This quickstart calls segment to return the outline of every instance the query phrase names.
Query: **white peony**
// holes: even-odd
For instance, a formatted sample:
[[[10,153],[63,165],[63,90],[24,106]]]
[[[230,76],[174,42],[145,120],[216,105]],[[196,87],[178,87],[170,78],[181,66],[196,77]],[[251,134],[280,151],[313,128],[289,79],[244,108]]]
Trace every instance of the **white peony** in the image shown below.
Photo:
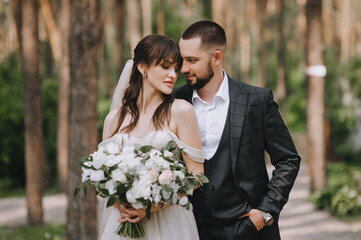
[[[108,153],[113,155],[118,154],[120,153],[120,149],[118,145],[112,142],[108,143],[105,147],[105,148]]]
[[[109,192],[110,195],[114,194],[115,193],[116,193],[117,184],[112,180],[110,180],[105,183],[105,187]]]
[[[110,155],[105,163],[105,166],[110,167],[112,167],[120,163],[121,162],[121,158],[118,156],[120,155],[116,156]]]
[[[90,175],[93,170],[84,168],[82,168],[82,182],[84,182],[90,179]]]
[[[125,183],[127,180],[126,175],[121,171],[122,170],[118,168],[114,170],[111,173],[112,179],[117,182]]]
[[[93,181],[100,181],[105,180],[104,171],[102,170],[92,170],[90,176],[90,180]]]
[[[159,182],[161,185],[165,185],[169,184],[172,180],[173,179],[173,175],[172,171],[167,169],[168,170],[163,171],[159,176],[158,178]]]
[[[179,204],[182,206],[185,206],[188,202],[188,198],[185,196],[184,196],[179,200]]]

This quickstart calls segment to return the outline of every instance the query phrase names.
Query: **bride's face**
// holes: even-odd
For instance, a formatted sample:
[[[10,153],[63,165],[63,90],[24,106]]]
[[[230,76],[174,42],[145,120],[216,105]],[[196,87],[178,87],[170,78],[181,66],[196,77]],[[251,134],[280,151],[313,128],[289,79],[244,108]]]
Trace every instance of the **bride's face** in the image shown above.
[[[165,94],[171,94],[175,83],[177,79],[179,70],[181,68],[175,63],[173,63],[168,61],[164,61],[159,64],[155,66],[151,66],[151,67],[147,69],[146,74],[147,75],[145,79],[149,84],[152,87],[156,89]]]

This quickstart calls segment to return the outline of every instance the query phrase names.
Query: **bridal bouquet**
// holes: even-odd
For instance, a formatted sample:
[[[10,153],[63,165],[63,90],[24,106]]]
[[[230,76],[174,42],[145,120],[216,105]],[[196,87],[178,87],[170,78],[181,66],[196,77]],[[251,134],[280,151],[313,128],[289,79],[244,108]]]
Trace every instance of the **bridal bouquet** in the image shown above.
[[[150,219],[150,211],[152,204],[178,204],[188,210],[193,208],[186,195],[192,195],[194,188],[208,182],[208,179],[202,174],[193,175],[192,173],[188,173],[183,162],[180,158],[180,149],[173,147],[173,142],[169,141],[160,151],[149,145],[143,146],[136,144],[133,146],[120,146],[114,143],[110,143],[101,147],[87,158],[83,158],[81,163],[83,188],[85,195],[89,183],[95,186],[97,195],[107,199],[107,207],[111,206],[118,201],[121,203],[129,203],[133,208],[137,209],[145,207],[147,219]],[[141,222],[133,223],[126,222],[120,224],[116,232],[120,236],[135,238],[144,237],[145,233]],[[79,193],[80,187],[75,190],[75,194]]]

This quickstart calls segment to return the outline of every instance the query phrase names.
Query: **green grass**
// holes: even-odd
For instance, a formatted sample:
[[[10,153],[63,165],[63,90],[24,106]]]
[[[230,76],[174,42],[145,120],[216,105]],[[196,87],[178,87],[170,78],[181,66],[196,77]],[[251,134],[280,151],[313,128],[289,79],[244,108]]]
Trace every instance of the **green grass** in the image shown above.
[[[0,230],[0,240],[60,240],[65,239],[65,225],[63,224],[50,224],[50,225],[35,227],[27,227],[25,226],[13,228],[7,227],[1,227]]]

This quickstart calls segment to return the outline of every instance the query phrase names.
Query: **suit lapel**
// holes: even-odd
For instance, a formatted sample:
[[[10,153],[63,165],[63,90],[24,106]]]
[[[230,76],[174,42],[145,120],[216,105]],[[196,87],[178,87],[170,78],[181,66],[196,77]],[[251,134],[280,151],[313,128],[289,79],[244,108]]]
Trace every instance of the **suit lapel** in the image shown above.
[[[230,120],[230,132],[231,138],[230,142],[231,152],[231,158],[232,170],[234,174],[234,172],[237,160],[237,155],[239,147],[241,135],[242,130],[247,108],[248,96],[249,93],[241,86],[241,83],[237,82],[229,77],[229,88],[230,104],[229,108]]]

